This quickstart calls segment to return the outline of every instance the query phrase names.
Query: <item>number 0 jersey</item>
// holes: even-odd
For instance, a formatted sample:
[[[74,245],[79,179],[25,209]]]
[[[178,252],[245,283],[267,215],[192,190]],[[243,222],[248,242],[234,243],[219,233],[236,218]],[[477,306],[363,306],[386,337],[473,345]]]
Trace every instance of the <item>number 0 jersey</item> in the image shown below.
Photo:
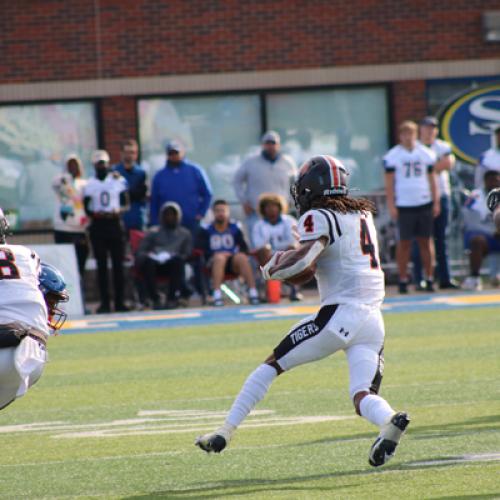
[[[385,295],[384,274],[380,266],[377,236],[371,213],[359,212],[343,214],[325,208],[308,210],[299,220],[299,233],[301,242],[319,239],[322,236],[327,238],[327,244],[317,261],[316,277],[322,305],[333,304],[368,304],[380,305]]]
[[[39,287],[40,259],[36,253],[26,247],[19,245],[0,245],[0,324],[16,321],[20,321],[38,329],[48,335],[48,318],[47,309],[44,297]]]
[[[101,180],[96,177],[89,179],[84,189],[84,197],[91,197],[91,209],[95,212],[118,212],[120,209],[120,193],[127,190],[128,186],[126,180],[122,177],[113,172],[108,174],[104,180]]]

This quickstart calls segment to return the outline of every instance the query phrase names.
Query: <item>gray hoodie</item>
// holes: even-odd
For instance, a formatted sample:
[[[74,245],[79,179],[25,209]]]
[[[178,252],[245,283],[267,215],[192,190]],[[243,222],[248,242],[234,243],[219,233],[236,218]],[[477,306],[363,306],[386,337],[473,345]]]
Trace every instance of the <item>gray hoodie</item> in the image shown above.
[[[182,217],[182,211],[179,205],[174,202],[166,202],[161,206],[159,220],[162,225],[155,229],[150,229],[142,241],[137,252],[137,257],[142,260],[150,253],[168,252],[173,256],[177,256],[185,260],[191,255],[192,249],[192,237],[190,231],[180,225]],[[174,208],[178,214],[178,225],[174,228],[168,228],[163,225],[163,213],[169,207]]]

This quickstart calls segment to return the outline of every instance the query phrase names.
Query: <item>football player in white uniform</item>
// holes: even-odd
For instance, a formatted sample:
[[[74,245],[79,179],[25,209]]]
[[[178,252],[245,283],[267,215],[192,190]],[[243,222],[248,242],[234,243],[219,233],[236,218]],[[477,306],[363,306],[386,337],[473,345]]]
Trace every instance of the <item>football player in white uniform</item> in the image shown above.
[[[124,301],[124,292],[125,288],[123,263],[125,250],[125,230],[122,219],[122,213],[129,210],[129,197],[127,181],[116,171],[111,171],[108,153],[104,150],[96,150],[92,155],[92,161],[94,165],[95,176],[89,179],[84,189],[84,205],[86,214],[90,218],[89,235],[97,265],[97,273],[100,297],[101,302],[96,313],[107,313],[111,312],[108,282],[108,254],[111,258],[113,277],[115,312],[126,312],[130,310]]]
[[[369,463],[373,466],[383,465],[392,457],[403,433],[409,423],[409,416],[403,412],[396,412],[378,393],[382,379],[383,367],[384,324],[380,309],[384,296],[384,275],[380,266],[377,238],[372,216],[374,205],[366,199],[355,199],[348,196],[347,173],[344,166],[332,156],[315,156],[301,167],[298,179],[292,188],[293,197],[301,215],[299,222],[300,246],[296,249],[276,253],[262,269],[264,279],[297,280],[302,276],[304,281],[314,273],[318,282],[321,304],[319,311],[295,325],[264,362],[247,379],[232,406],[222,427],[197,439],[196,444],[206,452],[220,452],[227,446],[235,430],[254,407],[265,395],[274,379],[280,374],[297,366],[324,358],[340,350],[345,352],[349,364],[350,393],[356,412],[380,428],[380,433],[369,452]]]
[[[18,398],[24,395],[30,387],[38,381],[42,373],[47,357],[46,345],[50,330],[57,331],[66,320],[66,314],[58,308],[58,304],[69,299],[64,280],[58,270],[41,262],[37,254],[24,246],[7,244],[5,238],[9,228],[8,224],[0,208],[0,409],[4,408]]]

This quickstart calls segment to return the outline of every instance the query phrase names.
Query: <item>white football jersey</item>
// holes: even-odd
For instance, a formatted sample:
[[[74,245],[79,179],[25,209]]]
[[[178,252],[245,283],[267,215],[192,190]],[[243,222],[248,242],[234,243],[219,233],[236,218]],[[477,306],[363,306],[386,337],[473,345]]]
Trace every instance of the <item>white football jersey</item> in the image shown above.
[[[84,197],[90,197],[92,201],[90,205],[91,210],[95,212],[118,212],[120,209],[120,193],[128,189],[127,181],[121,176],[117,176],[114,172],[108,174],[104,180],[101,180],[95,177],[89,179],[84,189]]]
[[[437,139],[428,147],[435,153],[437,161],[443,157],[452,153],[451,145],[447,142],[439,139]],[[451,192],[450,178],[450,174],[448,170],[443,170],[438,174],[439,190],[441,195],[445,195],[450,196]]]
[[[21,321],[49,335],[47,309],[44,297],[39,288],[40,259],[36,253],[26,247],[19,245],[0,245],[0,323],[7,323],[15,321]]]
[[[421,144],[417,144],[411,152],[401,145],[394,146],[384,157],[384,167],[386,172],[394,172],[394,183],[395,203],[396,207],[409,207],[426,205],[432,201],[430,186],[427,173],[431,171],[436,160],[436,156],[434,152]]]
[[[295,218],[287,214],[283,214],[277,223],[273,224],[263,219],[259,220],[253,227],[252,236],[253,243],[256,248],[261,248],[268,244],[271,246],[272,250],[285,250],[296,243],[296,240],[292,229],[298,224]]]
[[[315,275],[318,285],[322,305],[329,304],[370,304],[379,305],[383,300],[385,293],[384,274],[381,268],[376,230],[371,213],[358,212],[343,214],[324,208],[308,210],[300,219],[298,229],[301,242],[318,239],[324,235],[329,241],[317,261],[317,269]]]

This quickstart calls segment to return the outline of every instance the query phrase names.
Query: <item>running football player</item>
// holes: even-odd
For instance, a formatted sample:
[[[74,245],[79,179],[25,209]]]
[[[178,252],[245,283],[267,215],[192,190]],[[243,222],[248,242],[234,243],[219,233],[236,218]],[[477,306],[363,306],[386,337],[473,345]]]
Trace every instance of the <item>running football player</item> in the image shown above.
[[[46,344],[50,332],[60,329],[66,319],[66,315],[57,305],[69,299],[64,280],[59,271],[50,265],[41,263],[37,254],[26,247],[19,245],[8,245],[5,238],[9,231],[9,224],[0,208],[0,411],[16,399],[24,395],[40,378],[47,360]]]
[[[380,307],[384,297],[384,276],[380,266],[377,237],[372,215],[375,207],[369,200],[349,197],[347,185],[347,171],[340,161],[330,156],[316,156],[307,161],[300,169],[298,180],[292,187],[292,194],[301,216],[299,222],[300,246],[296,249],[276,253],[261,270],[265,279],[289,280],[315,271],[321,300],[320,310],[296,324],[267,358],[247,379],[232,406],[222,427],[211,433],[198,437],[195,444],[207,452],[221,452],[229,443],[235,431],[249,413],[265,395],[276,377],[297,366],[324,358],[340,350],[345,352],[349,366],[350,394],[357,414],[379,427],[380,433],[369,451],[369,464],[380,467],[392,457],[410,420],[406,413],[396,411],[378,394],[383,374],[384,325]]]

